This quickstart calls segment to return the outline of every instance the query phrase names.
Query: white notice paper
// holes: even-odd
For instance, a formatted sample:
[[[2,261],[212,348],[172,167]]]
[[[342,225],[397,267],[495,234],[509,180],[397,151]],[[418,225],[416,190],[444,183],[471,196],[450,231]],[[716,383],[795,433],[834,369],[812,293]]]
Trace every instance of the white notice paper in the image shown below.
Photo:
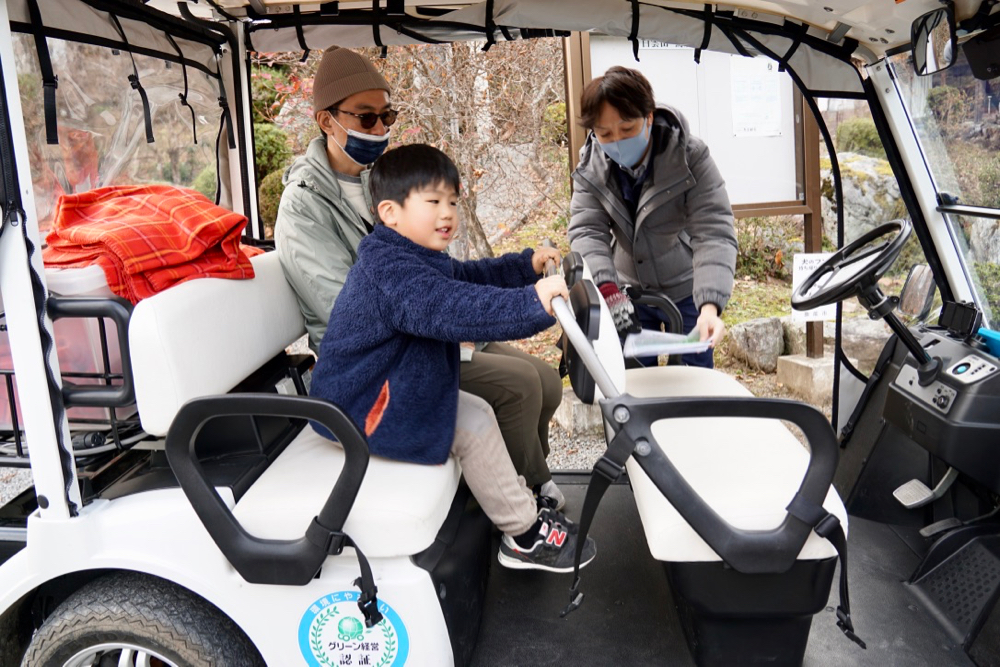
[[[769,58],[764,56],[753,58],[733,55],[730,61],[733,127],[734,137],[758,137],[781,136],[781,112],[780,81],[777,63]]]
[[[794,294],[800,285],[804,283],[811,274],[833,254],[831,253],[798,253],[793,256],[793,266],[792,289]],[[836,305],[832,304],[811,310],[803,311],[792,309],[792,320],[796,322],[821,321],[833,320],[836,316]]]

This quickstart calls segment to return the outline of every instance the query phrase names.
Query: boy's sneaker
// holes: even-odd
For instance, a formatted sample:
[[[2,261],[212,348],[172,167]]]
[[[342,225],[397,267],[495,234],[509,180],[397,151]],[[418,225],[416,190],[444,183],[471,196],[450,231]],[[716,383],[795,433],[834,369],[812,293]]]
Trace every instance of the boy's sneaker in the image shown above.
[[[578,527],[558,511],[545,507],[538,514],[538,527],[530,547],[521,546],[511,536],[503,535],[498,556],[499,563],[506,567],[516,569],[535,569],[561,573],[573,571],[573,564],[578,537]],[[588,537],[582,553],[580,568],[584,567],[592,561],[596,554],[596,546],[593,539]]]
[[[550,480],[544,484],[532,486],[532,490],[535,496],[537,506],[539,510],[546,508],[554,509],[560,511],[564,509],[566,502],[565,496],[553,480]]]

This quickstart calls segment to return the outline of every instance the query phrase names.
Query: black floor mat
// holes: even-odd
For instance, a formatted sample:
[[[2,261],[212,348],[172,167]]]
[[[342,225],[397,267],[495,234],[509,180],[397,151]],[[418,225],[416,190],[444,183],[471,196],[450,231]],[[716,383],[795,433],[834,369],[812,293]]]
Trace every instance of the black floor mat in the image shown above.
[[[583,606],[564,620],[558,614],[569,600],[568,589],[573,576],[508,570],[493,563],[481,629],[472,664],[478,666],[528,665],[693,665],[673,607],[669,587],[661,565],[650,557],[630,488],[621,484],[611,486],[600,506],[592,530],[599,551],[596,560],[582,572]],[[850,583],[853,616],[858,634],[868,643],[868,650],[861,650],[838,630],[833,610],[839,602],[836,577],[827,610],[815,615],[804,664],[813,667],[852,665],[879,667],[964,667],[974,665],[960,647],[953,643],[903,583],[917,565],[918,558],[889,526],[854,518],[850,524]],[[572,483],[586,478],[559,478],[568,501],[570,518],[578,519],[586,486]]]
[[[597,512],[591,532],[597,544],[597,558],[581,572],[584,605],[563,620],[558,615],[568,602],[572,575],[510,570],[493,563],[479,638],[472,664],[477,666],[538,665],[668,665],[682,667],[693,665],[675,615],[665,574],[660,564],[650,556],[630,488],[626,485],[610,486]],[[586,487],[558,481],[567,498],[569,518],[578,519]]]

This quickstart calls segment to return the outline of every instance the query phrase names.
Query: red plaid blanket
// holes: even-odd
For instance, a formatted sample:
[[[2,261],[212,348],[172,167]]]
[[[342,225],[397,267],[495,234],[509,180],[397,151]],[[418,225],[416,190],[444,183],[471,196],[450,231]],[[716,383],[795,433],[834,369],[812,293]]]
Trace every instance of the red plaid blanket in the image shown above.
[[[46,239],[48,246],[42,253],[46,265],[66,268],[98,264],[103,268],[110,290],[134,303],[184,281],[205,277],[248,279],[254,276],[252,266],[238,239],[247,221],[245,217],[216,205],[194,190],[165,185],[109,186],[82,193],[61,196],[56,205],[52,228]],[[253,255],[257,249],[245,248]]]

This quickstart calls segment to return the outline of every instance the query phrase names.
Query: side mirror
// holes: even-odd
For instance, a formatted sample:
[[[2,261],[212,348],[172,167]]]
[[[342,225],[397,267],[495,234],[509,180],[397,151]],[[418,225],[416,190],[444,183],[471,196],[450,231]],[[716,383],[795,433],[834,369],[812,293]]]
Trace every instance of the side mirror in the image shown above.
[[[930,313],[933,303],[936,287],[932,271],[927,264],[919,264],[912,267],[901,290],[898,310],[912,322],[924,322]]]
[[[924,14],[914,21],[911,28],[911,41],[914,66],[917,74],[922,76],[929,75],[945,70],[953,64],[957,56],[956,26],[953,3],[949,2],[944,7]]]

